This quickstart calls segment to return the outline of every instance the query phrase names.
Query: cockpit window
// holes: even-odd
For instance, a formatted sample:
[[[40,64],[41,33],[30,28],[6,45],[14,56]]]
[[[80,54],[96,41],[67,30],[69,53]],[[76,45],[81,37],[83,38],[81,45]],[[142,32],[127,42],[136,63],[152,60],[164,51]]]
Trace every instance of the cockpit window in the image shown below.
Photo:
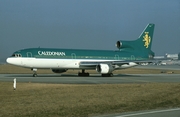
[[[15,57],[15,54],[14,54],[10,57]]]
[[[20,54],[14,54],[10,57],[22,57],[22,55]]]

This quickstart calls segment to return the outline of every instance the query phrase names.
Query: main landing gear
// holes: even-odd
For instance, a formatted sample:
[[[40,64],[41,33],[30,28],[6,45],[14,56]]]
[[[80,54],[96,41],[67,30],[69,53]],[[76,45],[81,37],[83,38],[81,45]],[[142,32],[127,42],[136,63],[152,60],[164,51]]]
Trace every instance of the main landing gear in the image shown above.
[[[89,73],[85,73],[85,69],[82,69],[82,72],[80,72],[79,71],[78,76],[89,76]]]
[[[79,71],[78,76],[89,76],[89,73],[86,73],[84,68],[83,70],[82,68],[82,72],[80,72]],[[113,73],[109,73],[107,74],[103,74],[100,76],[105,77],[112,77],[113,75]]]
[[[37,75],[37,69],[34,68],[30,70],[34,71],[33,72],[33,77],[36,77]]]

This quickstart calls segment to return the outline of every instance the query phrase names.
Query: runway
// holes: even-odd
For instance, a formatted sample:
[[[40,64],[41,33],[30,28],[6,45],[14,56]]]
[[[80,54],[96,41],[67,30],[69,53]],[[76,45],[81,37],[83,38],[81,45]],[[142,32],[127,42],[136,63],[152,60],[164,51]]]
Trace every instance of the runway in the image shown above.
[[[38,74],[38,76],[36,77],[32,77],[32,74],[0,74],[0,81],[3,81],[12,82],[15,77],[17,80],[17,82],[23,82],[42,83],[50,83],[69,84],[111,84],[130,83],[147,83],[151,82],[166,83],[171,82],[173,83],[180,82],[180,74],[171,74],[161,73],[159,74],[114,74],[114,76],[112,77],[101,77],[101,75],[99,74],[90,74],[90,76],[88,77],[80,77],[76,74]],[[160,66],[150,65],[146,65],[148,66],[138,66],[135,68],[151,69],[174,70],[180,70],[180,66],[176,65]]]
[[[91,76],[87,77],[80,77],[75,74],[68,75],[64,74],[65,75],[51,74],[39,74],[38,77],[32,77],[32,74],[0,74],[0,81],[11,82],[13,82],[13,79],[16,78],[17,80],[17,82],[22,82],[41,83],[50,83],[69,84],[112,84],[131,83],[175,83],[180,82],[180,74],[126,74],[116,75],[116,74],[112,77],[101,77],[100,75],[96,74],[91,74]]]

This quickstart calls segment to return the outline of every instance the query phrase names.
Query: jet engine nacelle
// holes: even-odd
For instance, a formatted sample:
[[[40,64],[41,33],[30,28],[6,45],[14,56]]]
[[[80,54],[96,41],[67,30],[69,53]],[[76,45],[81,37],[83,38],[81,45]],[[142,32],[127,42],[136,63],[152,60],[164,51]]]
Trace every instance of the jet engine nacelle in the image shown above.
[[[102,74],[113,73],[111,72],[115,69],[111,66],[113,65],[105,64],[100,64],[96,66],[96,71]]]
[[[132,49],[134,44],[134,42],[132,41],[118,41],[116,42],[116,46],[118,49],[122,49],[127,48]]]
[[[51,70],[55,73],[62,73],[67,71],[67,69],[53,69]]]

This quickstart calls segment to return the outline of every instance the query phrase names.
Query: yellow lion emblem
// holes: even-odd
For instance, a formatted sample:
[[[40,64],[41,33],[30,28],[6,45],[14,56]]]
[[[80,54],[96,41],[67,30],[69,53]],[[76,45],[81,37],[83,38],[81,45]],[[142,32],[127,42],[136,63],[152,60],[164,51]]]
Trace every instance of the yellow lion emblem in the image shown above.
[[[149,35],[148,36],[149,32],[145,32],[145,36],[143,36],[144,40],[142,41],[146,41],[145,42],[144,46],[147,48],[148,48],[151,41],[151,37]]]

